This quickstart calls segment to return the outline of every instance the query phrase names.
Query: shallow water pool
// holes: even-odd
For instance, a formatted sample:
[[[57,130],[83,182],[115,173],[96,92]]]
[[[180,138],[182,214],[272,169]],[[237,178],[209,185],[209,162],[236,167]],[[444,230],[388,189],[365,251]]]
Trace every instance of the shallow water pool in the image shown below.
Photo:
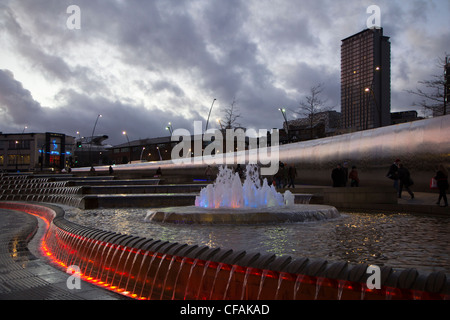
[[[330,261],[347,261],[351,263],[368,263],[380,266],[386,265],[396,268],[414,268],[423,272],[441,271],[450,274],[450,218],[404,214],[362,213],[341,213],[341,217],[335,219],[311,222],[262,225],[182,225],[148,222],[145,218],[150,209],[106,209],[84,210],[68,207],[66,211],[66,219],[82,225],[113,232],[180,243],[193,244],[263,253],[271,253],[281,256],[320,258]]]

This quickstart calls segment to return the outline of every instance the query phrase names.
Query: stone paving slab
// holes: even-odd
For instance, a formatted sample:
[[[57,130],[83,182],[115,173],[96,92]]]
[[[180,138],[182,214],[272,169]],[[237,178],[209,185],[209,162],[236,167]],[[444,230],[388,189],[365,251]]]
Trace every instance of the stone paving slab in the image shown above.
[[[0,300],[130,300],[126,297],[105,290],[85,282],[81,282],[81,288],[70,290],[66,284],[69,275],[51,266],[42,258],[32,252],[37,249],[38,243],[43,231],[43,223],[35,217],[19,211],[0,209]],[[36,231],[33,240],[28,243],[25,239]]]

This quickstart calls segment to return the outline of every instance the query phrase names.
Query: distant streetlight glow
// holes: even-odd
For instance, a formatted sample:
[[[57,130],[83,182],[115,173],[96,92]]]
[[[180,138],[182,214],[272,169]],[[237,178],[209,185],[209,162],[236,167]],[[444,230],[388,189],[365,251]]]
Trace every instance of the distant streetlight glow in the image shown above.
[[[166,130],[169,130],[171,136],[173,133],[173,129],[172,124],[170,121],[169,124],[166,128]]]
[[[131,163],[131,157],[132,155],[130,142],[126,131],[123,131],[122,134],[125,135],[128,143],[129,149],[129,154],[130,158],[129,159],[129,163]]]
[[[288,140],[289,143],[290,141],[289,132],[289,128],[287,119],[286,114],[286,109],[284,108],[278,108],[278,109],[282,114],[285,121],[286,128],[286,132]]]

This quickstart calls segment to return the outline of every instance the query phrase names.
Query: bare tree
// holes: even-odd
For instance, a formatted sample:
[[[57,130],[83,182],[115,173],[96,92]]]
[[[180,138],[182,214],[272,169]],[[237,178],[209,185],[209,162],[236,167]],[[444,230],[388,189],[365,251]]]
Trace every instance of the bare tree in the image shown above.
[[[326,105],[327,100],[322,98],[322,94],[325,86],[321,83],[310,88],[310,93],[305,98],[305,100],[299,103],[299,111],[296,113],[308,119],[310,131],[310,138],[313,139],[313,128],[317,120],[317,114],[322,112],[329,111],[333,108]]]
[[[223,108],[221,112],[225,115],[223,121],[221,125],[223,129],[233,129],[240,126],[240,125],[241,124],[236,121],[241,117],[241,115],[238,110],[237,103],[235,98],[234,97],[232,103],[228,106]]]
[[[407,90],[407,92],[413,94],[423,99],[419,102],[413,104],[421,107],[425,114],[431,113],[433,116],[446,114],[445,105],[445,98],[444,100],[446,82],[445,75],[443,71],[440,75],[433,75],[431,80],[418,81],[424,88],[418,88],[414,91],[415,90]],[[438,58],[437,66],[442,70],[444,70],[445,66],[450,60],[450,55],[446,53],[444,58]]]

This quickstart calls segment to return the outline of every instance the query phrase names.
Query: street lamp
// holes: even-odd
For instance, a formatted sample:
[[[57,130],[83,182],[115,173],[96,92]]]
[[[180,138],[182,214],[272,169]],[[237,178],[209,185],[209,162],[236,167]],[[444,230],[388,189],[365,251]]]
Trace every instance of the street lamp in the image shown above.
[[[367,93],[369,93],[370,92],[375,104],[375,106],[379,116],[379,124],[380,128],[382,126],[381,111],[379,108],[374,92],[372,88],[371,87],[367,87],[363,90]]]
[[[209,120],[213,106],[216,100],[217,99],[214,99],[210,108],[209,113],[207,120],[205,131],[205,133],[208,129]]]
[[[289,131],[288,123],[286,115],[286,110],[283,108],[278,108],[278,109],[282,114],[285,121],[287,137],[288,137],[288,142],[290,142]]]
[[[173,132],[173,128],[171,122],[169,122],[167,127],[166,125],[166,130],[170,130],[169,131],[172,136]]]
[[[18,171],[18,160],[19,156],[21,159],[22,157],[21,147],[22,149],[24,146],[23,141],[24,141],[23,137],[21,137],[21,146],[19,146],[19,141],[17,140],[15,141],[16,147],[15,149],[18,151],[18,154],[16,154],[16,171]],[[28,127],[26,126],[24,126],[22,133],[22,135],[23,135],[25,131]],[[22,166],[23,164],[23,159],[21,164]]]
[[[221,128],[222,131],[223,129],[223,127],[220,119],[218,117],[217,121],[219,124]]]
[[[128,142],[129,150],[129,154],[130,158],[129,159],[129,163],[131,163],[131,158],[132,154],[131,151],[131,147],[129,139],[126,131],[123,131],[122,134],[125,135]]]
[[[158,146],[155,148],[157,149],[160,160],[161,161],[162,161],[162,157]]]
[[[17,153],[15,156],[15,167],[17,173],[18,170],[18,157],[19,157]],[[17,139],[15,142],[15,149],[18,150],[18,146],[19,142]]]
[[[143,147],[142,148],[140,156],[140,160],[142,163],[142,158],[144,150],[147,148]]]
[[[91,150],[92,148],[93,138],[98,121],[100,117],[102,117],[101,113],[100,115],[99,113],[97,117],[92,131],[90,144],[89,147],[89,154],[91,166],[93,166],[92,159],[92,154]]]

